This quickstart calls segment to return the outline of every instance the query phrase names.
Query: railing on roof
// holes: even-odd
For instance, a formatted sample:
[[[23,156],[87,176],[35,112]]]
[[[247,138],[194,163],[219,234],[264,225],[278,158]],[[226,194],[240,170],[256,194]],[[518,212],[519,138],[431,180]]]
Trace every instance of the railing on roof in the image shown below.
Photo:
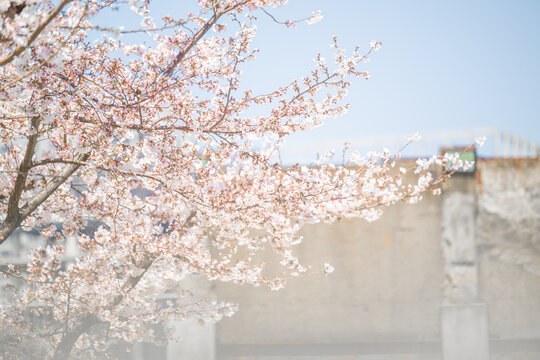
[[[402,152],[402,157],[417,157],[430,156],[438,153],[440,148],[449,147],[464,147],[475,144],[475,139],[482,136],[486,136],[486,144],[478,150],[478,156],[486,158],[534,158],[540,156],[540,146],[535,142],[495,128],[479,128],[479,129],[426,132],[421,133],[421,139],[408,145]],[[294,144],[284,146],[282,154],[283,164],[297,163],[312,163],[316,158],[316,153],[323,154],[331,149],[336,151],[336,160],[341,159],[340,153],[344,146],[344,140],[326,140],[305,144]],[[409,135],[402,134],[400,135],[391,135],[355,138],[349,141],[351,151],[358,150],[361,154],[370,151],[380,151],[385,148],[395,152],[402,148],[408,141]]]

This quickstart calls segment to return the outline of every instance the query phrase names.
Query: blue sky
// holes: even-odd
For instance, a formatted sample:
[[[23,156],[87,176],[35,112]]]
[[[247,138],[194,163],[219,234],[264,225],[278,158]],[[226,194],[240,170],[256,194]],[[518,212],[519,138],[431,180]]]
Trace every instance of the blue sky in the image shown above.
[[[337,35],[342,48],[351,49],[358,45],[368,51],[370,40],[382,40],[383,46],[364,67],[373,75],[369,81],[359,79],[354,82],[347,99],[352,108],[343,118],[330,120],[321,127],[291,139],[292,144],[316,144],[330,140],[339,142],[350,141],[354,144],[366,138],[393,135],[401,135],[494,127],[540,143],[540,0],[461,0],[447,1],[425,0],[290,0],[286,7],[268,10],[279,19],[307,18],[313,10],[322,10],[323,20],[315,25],[300,24],[294,29],[274,23],[269,17],[259,11],[258,33],[254,46],[261,50],[257,60],[245,69],[246,83],[262,89],[268,89],[304,75],[312,68],[314,56],[320,51],[328,60],[332,60],[330,45],[333,35]],[[172,3],[165,0],[155,0],[154,9],[161,13],[170,13],[174,18],[193,6],[195,0],[184,0]]]

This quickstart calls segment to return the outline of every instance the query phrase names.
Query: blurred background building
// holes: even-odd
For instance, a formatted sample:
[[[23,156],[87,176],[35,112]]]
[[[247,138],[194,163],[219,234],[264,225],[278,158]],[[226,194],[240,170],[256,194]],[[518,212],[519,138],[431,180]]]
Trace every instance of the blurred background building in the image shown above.
[[[382,218],[372,224],[357,220],[343,221],[329,225],[309,225],[304,230],[305,240],[297,250],[304,262],[321,267],[324,261],[334,265],[336,270],[329,276],[317,276],[291,281],[283,291],[271,292],[264,289],[217,284],[215,290],[219,297],[241,304],[237,315],[216,324],[216,359],[239,360],[323,359],[358,360],[362,359],[497,360],[540,359],[540,164],[538,158],[478,159],[476,173],[456,174],[445,187],[441,196],[428,196],[417,205],[400,205],[388,208]]]
[[[218,298],[240,304],[238,313],[216,324],[213,342],[207,345],[215,349],[215,359],[226,360],[322,360],[397,360],[414,359],[437,360],[511,360],[540,359],[540,173],[539,148],[535,143],[494,129],[479,130],[424,134],[424,140],[410,145],[403,151],[407,158],[437,153],[439,148],[471,144],[476,136],[488,135],[486,146],[480,150],[475,172],[457,174],[445,185],[441,196],[427,195],[418,205],[403,204],[388,208],[379,220],[371,223],[360,220],[344,220],[331,225],[321,224],[307,226],[303,229],[304,241],[295,250],[303,262],[321,269],[326,262],[336,267],[330,276],[318,275],[292,280],[283,291],[273,292],[263,288],[217,283],[211,289]],[[402,147],[404,136],[359,139],[360,151],[392,146],[391,151]],[[307,148],[293,148],[294,157],[285,162],[305,161],[313,156],[310,149],[339,148],[339,143],[328,142]]]

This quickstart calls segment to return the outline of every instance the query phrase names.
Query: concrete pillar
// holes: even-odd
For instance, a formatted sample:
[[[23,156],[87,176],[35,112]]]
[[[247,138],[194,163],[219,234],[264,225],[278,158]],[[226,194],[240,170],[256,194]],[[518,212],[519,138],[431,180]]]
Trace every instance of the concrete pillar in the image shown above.
[[[472,304],[454,305],[449,304],[441,306],[441,328],[443,360],[487,360],[489,356],[488,344],[489,346],[487,316],[487,308],[485,304]]]
[[[175,330],[175,337],[179,337],[180,341],[175,343],[170,343],[167,347],[167,360],[215,360],[215,324],[212,323],[204,325],[199,324],[196,320],[192,319],[182,321],[175,322],[174,326]]]
[[[440,313],[443,360],[489,360],[489,344],[487,306],[479,302],[478,295],[478,269],[475,234],[476,200],[474,174],[456,174],[450,181],[442,196],[442,249],[445,266],[445,283],[443,289],[443,302]]]
[[[174,329],[174,336],[178,341],[169,343],[167,347],[167,360],[214,360],[216,357],[215,351],[216,333],[216,328],[215,323],[202,324],[196,319],[192,318],[188,318],[183,320],[174,322],[172,325]],[[202,299],[214,299],[214,292],[212,283],[202,276],[194,274],[183,279],[182,284],[183,291],[189,293],[186,297],[180,300],[179,305],[196,303]]]

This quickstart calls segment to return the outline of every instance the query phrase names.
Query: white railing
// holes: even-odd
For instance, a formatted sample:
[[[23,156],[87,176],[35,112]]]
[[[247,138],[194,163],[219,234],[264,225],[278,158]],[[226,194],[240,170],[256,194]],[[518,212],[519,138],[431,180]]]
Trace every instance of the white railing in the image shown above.
[[[532,158],[540,156],[540,146],[534,142],[498,129],[490,128],[479,128],[479,129],[426,132],[421,133],[421,140],[410,144],[402,151],[403,157],[417,157],[428,156],[438,153],[441,147],[464,147],[474,144],[476,138],[483,136],[487,138],[485,145],[477,151],[479,156],[490,158]],[[330,150],[336,150],[336,160],[341,159],[341,152],[344,146],[345,140],[324,140],[306,144],[299,144],[295,143],[287,144],[283,147],[282,158],[284,163],[308,163],[314,161],[317,152],[322,154]],[[413,134],[400,134],[396,135],[389,135],[369,137],[357,137],[349,140],[351,150],[356,150],[362,153],[373,150],[380,151],[385,148],[393,152],[400,150],[408,141],[408,137]]]

